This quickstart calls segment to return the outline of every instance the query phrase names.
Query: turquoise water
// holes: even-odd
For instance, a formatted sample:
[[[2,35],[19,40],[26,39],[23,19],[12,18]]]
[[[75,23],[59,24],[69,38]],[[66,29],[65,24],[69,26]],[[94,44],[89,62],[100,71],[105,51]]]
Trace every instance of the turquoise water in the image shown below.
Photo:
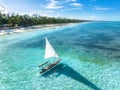
[[[0,90],[120,90],[120,22],[91,22],[87,23],[84,23],[60,28],[56,29],[46,30],[36,30],[34,31],[17,34],[6,35],[4,36],[0,36]],[[50,71],[42,75],[39,75],[39,70],[38,66],[44,62],[45,62],[44,57],[45,40],[44,39],[45,36],[47,36],[49,40],[58,53],[61,57],[62,59],[60,64],[55,68],[54,68]]]

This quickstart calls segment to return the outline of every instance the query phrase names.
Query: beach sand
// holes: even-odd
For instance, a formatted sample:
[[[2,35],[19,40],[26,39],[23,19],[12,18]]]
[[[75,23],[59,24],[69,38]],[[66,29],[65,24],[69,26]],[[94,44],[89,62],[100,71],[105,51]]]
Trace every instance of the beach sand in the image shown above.
[[[34,26],[22,27],[17,28],[13,29],[9,28],[10,29],[1,29],[0,32],[0,36],[5,35],[7,35],[15,33],[21,33],[29,31],[34,31],[36,29],[40,30],[43,29],[47,30],[50,29],[59,28],[65,26],[69,26],[77,23],[64,23],[62,24],[52,24],[38,25]]]

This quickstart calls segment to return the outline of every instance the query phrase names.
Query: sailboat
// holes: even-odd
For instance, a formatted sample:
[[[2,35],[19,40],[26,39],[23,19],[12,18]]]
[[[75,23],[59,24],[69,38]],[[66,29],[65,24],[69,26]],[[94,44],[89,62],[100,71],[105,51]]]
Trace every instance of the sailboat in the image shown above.
[[[40,70],[40,74],[44,73],[48,71],[54,67],[60,62],[60,58],[53,47],[52,46],[48,40],[46,36],[45,38],[46,44],[45,50],[45,54],[44,59],[55,58],[56,58],[58,59],[53,61],[55,62],[49,63],[49,61],[47,61],[38,67],[42,67],[41,72]]]

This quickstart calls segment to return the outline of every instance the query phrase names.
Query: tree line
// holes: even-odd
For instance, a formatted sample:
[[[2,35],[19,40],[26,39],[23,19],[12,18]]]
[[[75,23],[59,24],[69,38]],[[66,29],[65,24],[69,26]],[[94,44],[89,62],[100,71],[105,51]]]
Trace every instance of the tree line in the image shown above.
[[[41,16],[37,14],[33,14],[32,16],[25,14],[26,15],[13,14],[15,13],[9,14],[4,14],[0,13],[0,27],[7,26],[11,27],[20,26],[25,26],[23,27],[27,26],[36,25],[46,24],[50,24],[65,23],[72,23],[83,22],[87,20],[83,20],[71,19],[64,18],[56,17],[58,18],[52,17]]]

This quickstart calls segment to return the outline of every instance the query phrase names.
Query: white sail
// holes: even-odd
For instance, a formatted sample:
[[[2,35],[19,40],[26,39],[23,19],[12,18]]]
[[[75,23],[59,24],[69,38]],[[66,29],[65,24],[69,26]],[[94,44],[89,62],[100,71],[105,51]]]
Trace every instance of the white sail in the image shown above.
[[[56,52],[52,46],[49,42],[47,38],[45,36],[46,43],[45,56],[44,57],[45,59],[53,57],[59,58],[58,54]]]

